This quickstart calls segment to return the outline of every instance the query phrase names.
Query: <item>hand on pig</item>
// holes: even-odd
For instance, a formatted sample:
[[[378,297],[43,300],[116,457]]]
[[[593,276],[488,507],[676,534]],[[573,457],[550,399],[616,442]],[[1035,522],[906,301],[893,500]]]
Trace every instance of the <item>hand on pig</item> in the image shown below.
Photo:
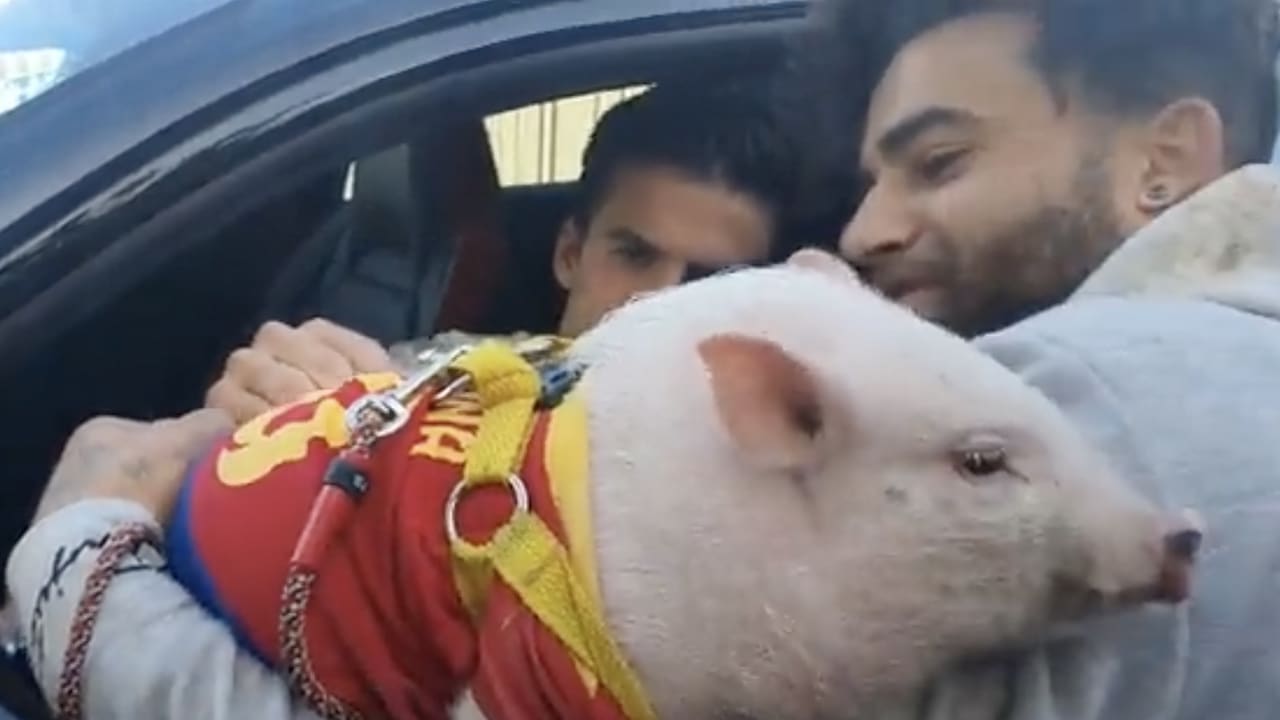
[[[278,322],[268,322],[259,329],[250,346],[238,349],[228,357],[223,376],[208,390],[205,406],[223,410],[231,415],[237,424],[242,424],[269,410],[295,401],[313,391],[334,388],[357,373],[382,372],[392,368],[390,356],[376,341],[318,317],[295,328]]]

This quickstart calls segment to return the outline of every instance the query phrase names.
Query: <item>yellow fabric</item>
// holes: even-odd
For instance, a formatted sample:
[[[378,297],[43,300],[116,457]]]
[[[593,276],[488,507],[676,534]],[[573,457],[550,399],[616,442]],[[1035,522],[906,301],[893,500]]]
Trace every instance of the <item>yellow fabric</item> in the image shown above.
[[[349,434],[345,420],[346,408],[334,398],[326,397],[332,390],[318,390],[304,396],[297,401],[264,413],[237,430],[233,436],[231,446],[219,453],[217,460],[217,476],[222,484],[233,486],[247,486],[265,478],[280,465],[298,461],[306,457],[313,441],[320,440],[332,451],[347,445]],[[354,378],[370,393],[389,390],[400,381],[395,373],[377,373]],[[320,398],[325,398],[315,406],[307,417],[284,423],[278,422],[281,417]]]
[[[454,542],[453,570],[454,582],[462,603],[472,619],[481,617],[484,610],[484,600],[488,595],[492,580],[492,568],[486,552],[469,544]]]
[[[468,449],[462,483],[473,487],[488,483],[504,484],[509,474],[519,467],[540,386],[537,372],[507,344],[496,341],[488,341],[475,346],[453,364],[453,368],[470,375],[472,389],[478,397],[483,418],[475,438]],[[454,576],[461,600],[474,617],[480,615],[492,578],[492,567],[487,551],[497,539],[496,535],[487,546],[479,547],[463,542],[455,542]]]
[[[552,494],[566,533],[570,561],[577,576],[581,578],[592,607],[602,608],[594,550],[595,546],[590,505],[587,458],[589,458],[586,408],[580,391],[575,387],[555,410],[548,425],[546,459]],[[600,683],[593,671],[580,661],[575,661],[585,687],[593,695]]]
[[[552,416],[548,428],[546,454],[553,496],[568,538],[570,558],[576,572],[586,583],[594,606],[600,606],[598,577],[595,565],[594,540],[588,483],[586,412],[581,392],[575,390],[568,394]]]
[[[471,486],[486,483],[505,483],[509,474],[516,470],[523,455],[529,428],[540,390],[540,379],[536,370],[509,346],[498,342],[488,342],[471,349],[455,363],[455,367],[471,376],[472,387],[479,398],[483,419],[475,439],[468,451],[463,481]]]
[[[542,623],[546,625],[578,661],[608,689],[630,720],[657,720],[640,684],[607,630],[597,597],[586,588],[569,553],[543,521],[531,512],[518,512],[482,546],[454,539],[455,574],[460,595],[472,611],[476,611],[495,570]],[[508,476],[518,470],[527,442],[540,387],[538,373],[511,346],[494,342],[476,346],[454,365],[470,375],[483,412],[477,436],[469,450],[462,483],[468,484],[505,483]]]

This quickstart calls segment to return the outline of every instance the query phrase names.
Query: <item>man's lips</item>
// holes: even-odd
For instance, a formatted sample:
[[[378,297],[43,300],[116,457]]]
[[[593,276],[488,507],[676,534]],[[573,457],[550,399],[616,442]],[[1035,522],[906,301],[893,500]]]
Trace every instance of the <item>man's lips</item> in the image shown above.
[[[938,284],[924,274],[914,275],[900,275],[891,277],[887,275],[878,277],[872,273],[867,281],[893,302],[900,302],[909,296],[917,293],[935,288]]]
[[[901,302],[909,296],[914,296],[924,292],[937,290],[944,285],[943,278],[947,277],[947,265],[933,260],[920,258],[909,258],[899,255],[887,256],[869,257],[862,262],[854,261],[854,265],[865,283],[876,289],[887,298],[895,302]]]

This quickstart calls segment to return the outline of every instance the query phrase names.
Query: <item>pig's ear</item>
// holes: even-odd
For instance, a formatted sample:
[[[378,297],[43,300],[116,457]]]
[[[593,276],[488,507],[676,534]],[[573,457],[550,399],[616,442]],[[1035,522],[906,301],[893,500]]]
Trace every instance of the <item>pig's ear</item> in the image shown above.
[[[861,284],[861,280],[848,263],[833,254],[817,248],[804,248],[792,254],[787,261],[788,265],[821,273],[837,281],[855,284]]]
[[[735,445],[753,462],[775,470],[796,470],[812,466],[819,458],[819,439],[830,420],[823,405],[818,381],[807,367],[775,343],[766,340],[735,334],[721,334],[703,340],[698,346],[698,352],[706,368],[719,417]]]

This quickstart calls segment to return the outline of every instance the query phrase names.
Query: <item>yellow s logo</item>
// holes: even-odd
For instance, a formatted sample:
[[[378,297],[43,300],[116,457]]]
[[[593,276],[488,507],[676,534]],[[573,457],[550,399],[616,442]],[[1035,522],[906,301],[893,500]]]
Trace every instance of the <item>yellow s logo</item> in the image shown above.
[[[349,438],[344,418],[346,406],[334,398],[331,391],[316,391],[291,404],[264,414],[240,428],[232,437],[232,445],[222,450],[217,458],[216,474],[222,484],[234,487],[246,486],[261,480],[278,467],[304,459],[307,455],[313,440],[321,439],[331,451],[344,446]],[[394,387],[400,380],[393,372],[356,377],[367,393],[380,392]],[[315,403],[308,417],[274,427],[270,433],[266,431],[285,413],[296,412],[299,407]]]

